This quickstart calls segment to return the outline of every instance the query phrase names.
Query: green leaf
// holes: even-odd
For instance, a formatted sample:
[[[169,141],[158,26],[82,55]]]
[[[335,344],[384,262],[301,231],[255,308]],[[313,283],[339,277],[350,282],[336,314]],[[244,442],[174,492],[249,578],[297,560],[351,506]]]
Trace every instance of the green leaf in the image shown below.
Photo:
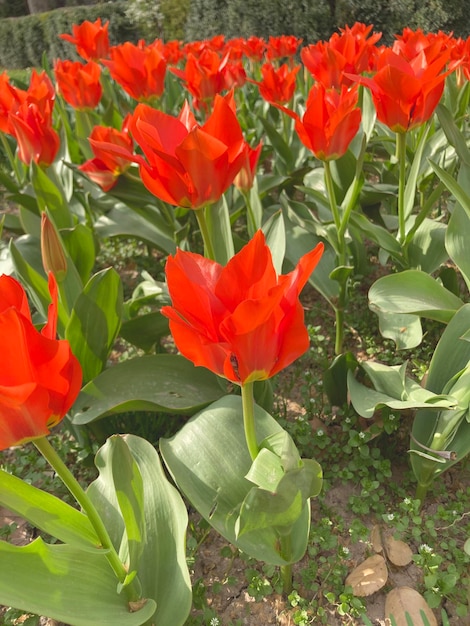
[[[108,368],[84,387],[74,405],[73,424],[86,424],[112,413],[131,411],[162,411],[170,413],[191,414],[224,395],[224,391],[217,377],[206,369],[193,366],[191,362],[179,355],[160,354],[127,360]]]
[[[444,331],[432,357],[425,388],[437,394],[443,393],[448,387],[450,381],[466,368],[470,360],[470,343],[463,338],[470,327],[470,305],[466,304],[456,313]],[[449,459],[444,464],[416,454],[411,455],[412,468],[419,483],[428,486],[434,478],[470,453],[470,423],[463,419],[460,423],[457,431],[447,449],[455,453],[453,458]],[[417,444],[412,440],[410,449],[421,451],[420,444],[431,447],[440,419],[440,415],[423,409],[417,412],[412,426],[412,435]]]
[[[304,554],[307,546],[310,514],[308,501],[299,508],[297,500],[293,503],[294,509],[289,509],[289,515],[294,510],[300,515],[289,530],[292,538],[292,549],[289,557],[282,554],[280,529],[269,525],[261,529],[247,531],[238,537],[238,517],[243,503],[254,485],[246,479],[252,465],[245,440],[241,400],[240,396],[226,396],[194,416],[173,438],[160,441],[160,449],[165,462],[180,489],[204,518],[226,539],[251,556],[259,560],[278,565],[284,565],[298,561]],[[282,433],[282,429],[272,417],[259,407],[255,405],[255,422],[258,441],[262,441],[271,435]]]
[[[32,161],[31,168],[31,178],[38,205],[41,211],[47,210],[57,228],[59,229],[71,227],[73,223],[72,217],[66,201],[61,191],[52,181],[43,170]]]
[[[67,545],[48,545],[39,538],[27,545],[19,547],[0,540],[0,557],[2,565],[0,569],[0,603],[32,613],[46,616],[73,626],[116,626],[138,626],[148,621],[155,612],[155,602],[149,599],[140,611],[131,612],[124,594],[119,595],[116,591],[116,579],[103,552],[98,551],[93,555],[89,552]]]
[[[128,543],[137,567],[137,574],[144,597],[155,599],[157,604],[152,623],[179,626],[185,623],[191,606],[191,585],[185,557],[185,537],[187,526],[187,511],[179,493],[167,480],[155,448],[144,439],[132,435],[112,436],[96,456],[101,476],[89,487],[88,494],[106,523],[116,549],[122,547],[124,552]],[[125,458],[120,468],[120,461],[124,453]]]
[[[404,211],[405,219],[409,218],[413,210],[415,201],[418,177],[420,172],[421,161],[430,127],[428,124],[422,131],[417,146],[414,147],[414,155],[411,167],[409,168],[404,193]]]
[[[144,206],[137,211],[120,202],[114,202],[112,209],[95,222],[95,229],[98,235],[103,238],[119,236],[131,236],[149,243],[153,245],[166,254],[174,254],[176,250],[175,234],[168,225],[156,208],[148,206]]]
[[[460,204],[470,217],[470,196],[462,186],[447,172],[435,163],[429,162],[433,169],[448,189]]]
[[[282,160],[287,167],[288,171],[290,171],[294,168],[295,162],[295,156],[290,146],[272,124],[264,117],[260,115],[259,119],[263,126],[267,136],[276,153]]]
[[[264,223],[262,229],[265,235],[267,244],[271,250],[274,266],[278,274],[282,274],[282,268],[285,255],[286,243],[286,237],[285,228],[282,211],[277,211]]]
[[[120,334],[125,340],[147,352],[163,337],[169,334],[169,328],[168,319],[162,315],[158,310],[151,313],[140,315],[122,323],[120,330]]]
[[[66,330],[66,338],[70,343],[73,352],[79,360],[82,367],[84,381],[86,382],[98,375],[104,368],[120,326],[122,313],[122,284],[119,276],[113,268],[108,268],[97,273],[88,282],[75,302]]]
[[[386,276],[376,281],[372,286],[369,292],[369,306],[374,311],[398,314],[404,313],[417,315],[443,322],[448,323],[457,310],[462,306],[463,302],[426,273],[418,270],[406,270],[406,271]]]
[[[421,343],[423,336],[421,321],[419,316],[410,314],[391,313],[375,310],[379,320],[379,328],[381,335],[385,338],[392,339],[395,343],[398,350],[409,349],[417,346]]]
[[[0,469],[0,502],[2,506],[26,519],[29,523],[61,541],[82,549],[94,550],[98,549],[99,540],[86,515],[52,495],[45,492]]]
[[[419,227],[414,234],[408,249],[408,262],[410,268],[422,270],[428,274],[432,274],[444,263],[448,260],[449,255],[446,249],[445,242],[447,227],[446,225],[430,219],[424,219]]]
[[[223,196],[220,200],[200,210],[204,211],[208,230],[211,242],[214,249],[215,256],[215,260],[222,265],[225,266],[235,253],[229,211],[225,196]]]
[[[352,371],[348,371],[348,386],[351,402],[358,414],[365,418],[371,418],[377,410],[386,406],[392,409],[399,410],[422,408],[431,408],[435,410],[442,408],[452,408],[456,406],[457,401],[450,396],[434,393],[421,387],[418,383],[406,375],[406,362],[401,366],[388,366],[374,362],[362,362],[361,367],[365,370],[374,388],[370,388],[357,382]]]
[[[73,263],[77,270],[83,284],[87,283],[96,261],[96,252],[95,241],[93,233],[88,227],[83,224],[79,223],[74,228],[62,230],[60,234]]]

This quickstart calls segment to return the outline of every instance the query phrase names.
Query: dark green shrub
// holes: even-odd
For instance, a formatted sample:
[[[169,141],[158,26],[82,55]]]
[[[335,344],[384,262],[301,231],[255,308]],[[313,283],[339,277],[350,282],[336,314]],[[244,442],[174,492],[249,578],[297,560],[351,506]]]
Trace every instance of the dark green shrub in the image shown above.
[[[185,31],[186,39],[203,39],[222,33],[228,38],[233,37],[256,35],[267,39],[271,36],[286,35],[293,35],[303,38],[304,43],[311,43],[319,39],[328,38],[332,32],[334,23],[329,0],[192,0]]]
[[[175,2],[174,0],[161,0],[161,6],[160,6],[163,17],[163,21],[162,25],[163,29],[163,37],[165,41],[176,39],[179,40],[183,40],[185,36],[185,26],[187,19],[191,2],[190,0],[179,0],[179,2]]]
[[[0,18],[13,17],[27,15],[29,12],[27,0],[0,0]]]
[[[104,21],[109,21],[109,28],[110,40],[113,45],[126,41],[136,41],[138,37],[125,15],[126,2],[120,1],[58,9],[50,12],[31,15],[19,18],[9,18],[0,20],[0,66],[9,69],[18,69],[34,66],[40,66],[44,52],[50,65],[57,58],[77,59],[74,46],[58,37],[61,33],[72,33],[72,26],[86,20],[95,21],[99,16]]]

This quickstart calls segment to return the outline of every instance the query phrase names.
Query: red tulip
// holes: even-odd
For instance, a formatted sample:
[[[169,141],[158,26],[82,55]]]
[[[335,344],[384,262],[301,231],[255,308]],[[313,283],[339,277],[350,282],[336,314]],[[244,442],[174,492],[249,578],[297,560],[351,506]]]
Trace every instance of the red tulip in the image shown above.
[[[100,17],[94,23],[86,21],[79,25],[73,25],[72,29],[73,35],[67,34],[58,35],[64,40],[68,41],[76,46],[76,50],[79,55],[86,60],[92,60],[96,61],[108,57],[109,49],[109,36],[108,31],[109,21],[102,26]]]
[[[300,69],[300,64],[291,69],[286,63],[277,68],[270,63],[266,63],[261,67],[262,77],[262,81],[256,83],[259,87],[260,94],[267,102],[279,104],[287,104],[292,98],[295,92],[297,74]]]
[[[432,116],[444,90],[445,79],[449,72],[444,70],[450,56],[450,49],[442,52],[428,64],[424,49],[409,61],[401,55],[388,48],[382,48],[379,53],[377,61],[377,72],[371,77],[355,77],[357,81],[370,88],[379,121],[386,125],[395,132],[405,132],[424,123]]]
[[[9,115],[11,111],[16,109],[24,98],[21,94],[25,94],[24,90],[18,90],[12,85],[11,85],[9,77],[5,71],[0,76],[0,131],[8,134],[12,134],[12,130],[9,123]]]
[[[282,36],[269,37],[266,54],[267,59],[270,60],[280,59],[285,57],[290,58],[294,57],[303,40],[291,35],[280,35]]]
[[[79,166],[79,170],[85,173],[90,179],[101,187],[105,191],[109,191],[116,183],[120,175],[127,170],[134,159],[133,154],[133,142],[128,132],[127,124],[129,120],[127,116],[123,123],[123,130],[120,131],[110,127],[98,126],[94,127],[90,135],[89,140],[94,156],[94,158]]]
[[[110,53],[110,60],[104,60],[103,64],[107,66],[113,79],[133,98],[140,101],[147,100],[161,96],[163,92],[167,65],[163,52],[163,45],[158,40],[152,44],[146,45],[143,41],[139,41],[137,45],[127,42],[111,48]]]
[[[54,67],[54,71],[59,91],[67,103],[74,108],[79,110],[96,108],[100,101],[102,94],[102,89],[100,81],[101,69],[99,65],[92,61],[84,64],[67,60],[57,60]]]
[[[241,129],[234,110],[233,99],[230,94],[224,98],[216,95],[212,113],[203,126],[198,125],[186,102],[177,119],[172,116],[143,104],[138,105],[133,114],[130,128],[134,139],[142,149],[147,161],[136,156],[135,161],[140,163],[140,174],[145,185],[155,196],[173,205],[196,209],[218,200],[231,184],[245,161],[245,143]]]
[[[177,349],[197,366],[203,366],[235,383],[242,385],[251,382],[270,378],[289,365],[307,350],[309,343],[308,333],[304,323],[304,312],[298,296],[322,255],[323,244],[301,257],[295,269],[287,275],[276,275],[271,254],[262,232],[258,231],[252,240],[223,267],[216,262],[194,253],[178,250],[174,257],[169,256],[165,272],[173,306],[162,307],[162,313],[170,319],[170,327]]]
[[[245,54],[247,58],[253,61],[260,62],[263,58],[266,51],[267,46],[266,42],[263,38],[252,36],[245,40],[244,49]]]
[[[339,33],[334,33],[327,42],[320,42],[304,47],[301,51],[301,59],[307,69],[317,81],[322,82],[327,88],[332,87],[340,89],[343,84],[350,87],[354,80],[344,74],[361,74],[372,69],[377,49],[375,45],[382,33],[374,33],[369,37],[372,27],[357,22],[352,28],[347,27]]]
[[[327,89],[322,83],[316,83],[310,91],[306,105],[306,111],[301,119],[296,113],[282,107],[282,110],[295,119],[295,128],[303,144],[313,152],[318,159],[325,160],[337,159],[346,153],[350,143],[358,131],[361,120],[361,109],[357,106],[358,96],[358,86],[348,89],[344,85],[340,92],[335,89]]]
[[[52,128],[50,110],[46,105],[44,113],[38,105],[33,103],[29,104],[26,100],[16,111],[9,116],[9,122],[18,143],[18,155],[21,160],[28,165],[33,161],[43,167],[48,167],[54,160],[60,145],[60,139],[56,131]]]
[[[222,58],[219,53],[206,47],[197,57],[191,53],[187,55],[185,68],[182,70],[175,68],[171,68],[171,72],[183,80],[186,88],[192,95],[194,99],[194,106],[199,109],[201,108],[207,111],[211,109],[215,96],[225,90],[227,87],[225,72],[228,61],[228,55]]]
[[[246,191],[252,188],[256,173],[258,163],[262,148],[262,142],[255,148],[253,148],[247,144],[245,152],[245,160],[239,172],[236,176],[233,182],[236,187],[241,190]]]
[[[54,277],[49,274],[49,287],[53,303],[49,306],[48,321],[42,332],[37,331],[32,322],[25,292],[19,283],[14,279],[5,275],[0,276],[0,332],[2,347],[2,360],[0,368],[0,449],[4,449],[48,435],[51,428],[61,421],[74,402],[80,390],[82,377],[79,362],[72,353],[68,341],[55,339],[57,312],[57,287]]]

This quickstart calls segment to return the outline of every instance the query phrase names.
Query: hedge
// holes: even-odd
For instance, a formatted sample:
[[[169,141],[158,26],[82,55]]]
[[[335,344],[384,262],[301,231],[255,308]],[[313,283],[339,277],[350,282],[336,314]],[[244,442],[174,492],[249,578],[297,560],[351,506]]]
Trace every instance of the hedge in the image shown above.
[[[0,20],[0,67],[11,69],[20,69],[28,67],[41,67],[44,52],[50,65],[57,58],[77,59],[74,46],[58,37],[60,33],[71,33],[73,24],[77,24],[86,20],[95,21],[99,16],[105,21],[109,20],[109,31],[111,44],[115,44],[126,41],[136,42],[140,35],[129,22],[125,14],[126,2],[121,0],[116,2],[63,8],[45,13],[41,13],[17,18],[8,18]]]

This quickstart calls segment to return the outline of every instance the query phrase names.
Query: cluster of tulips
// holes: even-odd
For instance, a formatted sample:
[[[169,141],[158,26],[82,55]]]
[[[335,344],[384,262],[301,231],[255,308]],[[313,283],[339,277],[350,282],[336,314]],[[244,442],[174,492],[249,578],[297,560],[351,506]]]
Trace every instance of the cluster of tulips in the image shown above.
[[[411,219],[419,163],[410,175],[406,170],[407,140],[432,119],[451,74],[458,94],[468,93],[470,74],[470,41],[406,28],[389,47],[380,45],[381,34],[359,22],[336,33],[328,40],[305,46],[293,36],[225,40],[222,36],[190,43],[155,41],[109,45],[108,24],[99,20],[74,26],[72,34],[63,34],[83,60],[57,60],[52,68],[32,71],[29,86],[18,87],[6,73],[0,74],[0,138],[11,171],[0,178],[22,208],[19,223],[28,242],[41,250],[43,267],[37,267],[14,241],[11,245],[11,273],[0,276],[0,335],[4,349],[0,377],[0,450],[32,440],[64,480],[85,513],[70,532],[28,507],[31,490],[13,499],[18,486],[4,477],[5,504],[72,546],[67,563],[77,560],[102,578],[96,546],[118,580],[103,578],[106,591],[83,614],[71,600],[78,591],[64,583],[61,596],[46,607],[40,593],[23,600],[18,594],[18,580],[1,579],[0,602],[52,615],[75,625],[99,623],[112,605],[118,624],[183,624],[189,610],[190,578],[182,562],[184,517],[171,486],[161,487],[168,499],[162,502],[145,482],[144,460],[153,466],[160,485],[168,485],[158,461],[137,438],[107,443],[98,455],[101,476],[85,494],[45,441],[51,429],[72,409],[77,424],[87,423],[90,406],[102,400],[99,376],[115,369],[106,362],[121,325],[122,292],[110,273],[90,277],[95,260],[95,225],[106,216],[106,198],[117,211],[136,212],[133,232],[158,231],[153,242],[167,258],[165,287],[169,300],[156,313],[166,321],[180,355],[216,375],[203,381],[214,395],[193,405],[193,412],[205,406],[172,441],[161,443],[161,453],[178,487],[218,531],[244,551],[282,567],[285,590],[289,590],[292,563],[304,556],[310,523],[309,501],[321,489],[321,468],[311,459],[301,459],[291,439],[255,401],[256,389],[299,358],[310,345],[299,293],[310,279],[336,312],[336,355],[342,354],[344,317],[352,271],[350,231],[375,240],[404,268],[408,268],[412,239],[431,211],[427,204]],[[396,234],[353,218],[364,182],[363,167],[376,119],[395,147],[398,166]],[[272,185],[282,186],[289,176],[275,165],[279,155],[298,172],[307,163],[321,164],[317,214],[298,212],[288,230],[279,215],[296,213],[291,205],[264,213],[258,179],[273,169]],[[10,564],[25,576],[45,577],[44,567],[20,566],[12,552]],[[341,168],[350,153],[355,155],[348,188],[340,191]],[[158,540],[143,531],[151,515],[165,525]],[[433,408],[454,411],[456,402],[429,394]],[[214,383],[218,376],[241,392],[240,403]],[[151,555],[174,562],[170,577],[162,564],[155,575]],[[47,321],[39,331],[19,277],[28,288],[37,316]],[[248,244],[236,240],[234,225],[243,215]],[[197,229],[203,255],[190,250],[190,231]],[[58,562],[53,548],[41,563],[51,572]],[[36,508],[59,510],[59,504],[40,498]],[[194,370],[180,384],[194,395]],[[162,558],[159,550],[172,537],[176,547]],[[422,444],[416,455],[428,456],[432,449]],[[289,152],[289,143],[296,143],[301,159]],[[156,511],[172,509],[163,523]],[[99,519],[113,519],[108,533]],[[421,155],[427,137],[422,133],[418,143]],[[283,259],[288,259],[291,271],[283,275]],[[150,399],[132,397],[147,408]],[[281,126],[275,131],[266,112]],[[132,365],[143,375],[138,356]]]

